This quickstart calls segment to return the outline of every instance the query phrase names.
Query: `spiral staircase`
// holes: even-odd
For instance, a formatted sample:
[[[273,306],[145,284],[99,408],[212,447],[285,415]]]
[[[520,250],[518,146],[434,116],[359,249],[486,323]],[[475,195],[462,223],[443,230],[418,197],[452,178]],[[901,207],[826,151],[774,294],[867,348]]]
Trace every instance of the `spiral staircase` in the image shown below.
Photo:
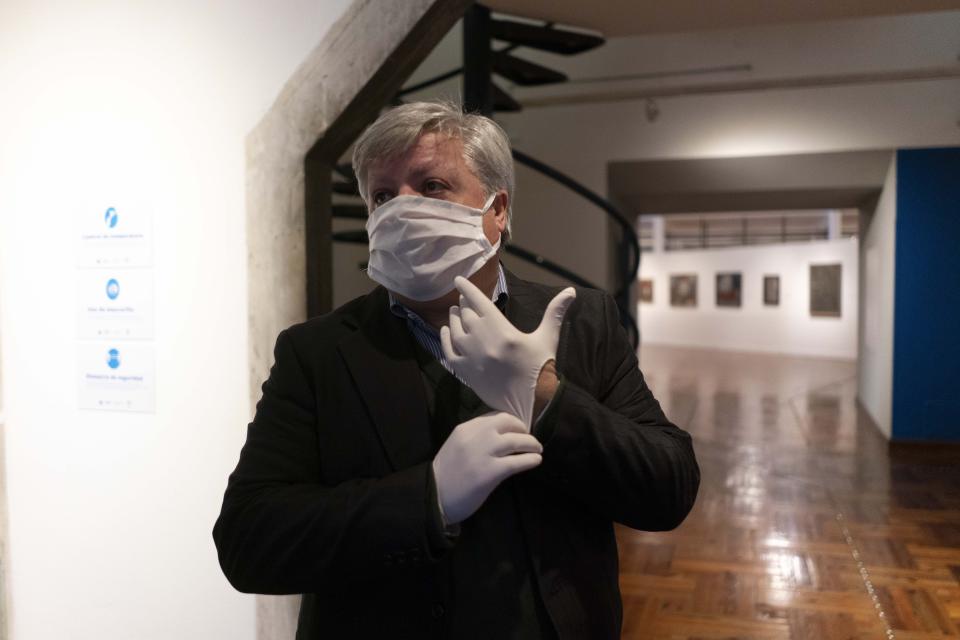
[[[570,56],[588,51],[604,44],[603,37],[557,28],[551,22],[540,25],[492,16],[489,8],[476,4],[468,9],[463,19],[463,65],[398,91],[392,102],[399,105],[405,96],[462,74],[464,110],[483,114],[495,119],[498,112],[515,112],[522,109],[521,105],[496,84],[495,77],[501,77],[521,86],[534,86],[561,83],[568,80],[564,73],[524,59],[514,54],[518,49],[527,48]],[[635,231],[628,218],[611,203],[570,176],[515,148],[513,154],[515,161],[549,178],[557,185],[586,200],[621,229],[620,240],[615,248],[616,284],[611,293],[618,305],[621,322],[635,347],[640,343],[637,324],[630,310],[630,290],[640,263],[640,248]],[[359,196],[356,179],[349,164],[339,164],[334,167],[331,189],[336,198],[331,207],[332,217],[342,219],[366,220],[367,210]],[[576,285],[594,288],[603,288],[544,256],[510,242],[503,250],[519,259],[535,265]],[[368,240],[365,229],[336,231],[331,236],[335,242],[367,244]],[[497,42],[507,45],[497,49]]]

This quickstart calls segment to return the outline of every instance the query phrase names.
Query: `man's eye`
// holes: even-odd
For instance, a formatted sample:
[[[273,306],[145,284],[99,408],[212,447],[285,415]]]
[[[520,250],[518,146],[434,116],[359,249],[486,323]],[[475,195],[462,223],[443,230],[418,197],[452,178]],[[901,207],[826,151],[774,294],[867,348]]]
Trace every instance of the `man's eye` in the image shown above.
[[[389,194],[383,191],[379,191],[374,193],[371,200],[372,204],[376,207],[386,202],[389,198]]]
[[[435,180],[428,180],[424,185],[426,193],[430,193],[434,192],[439,191],[445,188],[444,184],[442,182]]]

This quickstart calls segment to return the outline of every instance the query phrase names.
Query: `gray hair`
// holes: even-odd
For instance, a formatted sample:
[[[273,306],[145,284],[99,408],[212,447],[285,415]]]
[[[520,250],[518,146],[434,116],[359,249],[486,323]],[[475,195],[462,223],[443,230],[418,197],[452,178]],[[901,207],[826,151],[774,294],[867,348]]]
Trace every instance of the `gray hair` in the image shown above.
[[[506,190],[509,197],[504,242],[510,238],[513,197],[515,184],[514,167],[509,140],[502,128],[493,120],[480,114],[464,113],[460,105],[452,102],[416,102],[395,107],[384,113],[362,133],[354,147],[352,163],[357,179],[361,197],[367,202],[366,181],[370,165],[376,161],[401,155],[413,147],[420,136],[426,133],[436,133],[458,139],[462,142],[464,159],[468,167],[479,180],[488,196],[500,189]]]

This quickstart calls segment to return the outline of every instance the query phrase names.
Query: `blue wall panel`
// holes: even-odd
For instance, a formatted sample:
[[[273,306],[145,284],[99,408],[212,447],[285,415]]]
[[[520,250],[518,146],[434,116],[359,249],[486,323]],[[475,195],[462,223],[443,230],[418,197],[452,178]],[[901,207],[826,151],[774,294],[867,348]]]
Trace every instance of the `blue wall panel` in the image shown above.
[[[897,157],[897,192],[892,431],[893,440],[960,441],[960,148],[898,150]]]

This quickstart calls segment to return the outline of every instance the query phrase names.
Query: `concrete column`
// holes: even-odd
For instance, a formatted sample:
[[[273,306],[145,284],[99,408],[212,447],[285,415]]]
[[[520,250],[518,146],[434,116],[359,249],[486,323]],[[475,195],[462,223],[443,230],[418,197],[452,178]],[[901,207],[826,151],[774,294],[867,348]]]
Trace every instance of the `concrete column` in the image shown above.
[[[348,112],[356,114],[356,102],[381,102],[382,85],[369,86],[376,82],[399,88],[411,70],[462,15],[470,0],[405,0],[355,0],[288,81],[268,112],[247,138],[247,220],[249,332],[250,412],[252,416],[273,360],[272,349],[279,331],[306,318],[305,159],[320,138],[330,136]],[[295,636],[300,596],[258,596],[257,607],[257,640],[287,640]]]

